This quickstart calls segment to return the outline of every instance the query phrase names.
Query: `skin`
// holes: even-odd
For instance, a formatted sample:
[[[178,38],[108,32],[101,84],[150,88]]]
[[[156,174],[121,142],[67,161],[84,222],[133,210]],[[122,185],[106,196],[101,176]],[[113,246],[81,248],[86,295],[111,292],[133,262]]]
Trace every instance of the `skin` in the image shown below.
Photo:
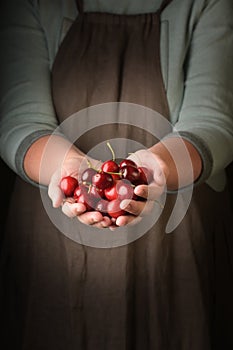
[[[48,186],[48,194],[55,208],[61,207],[62,211],[69,217],[77,217],[80,222],[100,228],[109,228],[113,230],[118,226],[122,226],[135,224],[141,220],[144,215],[148,215],[151,211],[154,205],[158,205],[159,198],[166,189],[171,190],[176,190],[182,187],[190,185],[200,176],[202,169],[202,161],[200,155],[195,147],[189,141],[176,137],[168,138],[156,144],[148,150],[140,150],[136,152],[129,157],[141,166],[145,166],[153,171],[153,181],[149,186],[141,185],[135,187],[135,194],[144,198],[148,198],[146,202],[141,201],[125,200],[121,202],[121,208],[127,211],[130,215],[118,217],[116,220],[112,220],[98,212],[85,212],[86,208],[83,204],[64,202],[62,193],[59,186],[60,179],[64,176],[69,175],[77,177],[79,168],[87,165],[85,154],[60,136],[45,136],[38,139],[28,150],[25,156],[24,163],[24,169],[29,178],[38,183]],[[93,159],[89,159],[93,166],[99,167],[99,161]]]

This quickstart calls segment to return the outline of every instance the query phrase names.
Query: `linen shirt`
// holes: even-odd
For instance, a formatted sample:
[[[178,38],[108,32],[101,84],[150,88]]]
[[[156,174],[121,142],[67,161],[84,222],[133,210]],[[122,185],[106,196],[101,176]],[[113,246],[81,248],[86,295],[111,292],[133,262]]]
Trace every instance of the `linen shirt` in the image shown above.
[[[161,14],[161,34],[160,49],[162,73],[170,110],[170,119],[175,131],[194,144],[200,152],[203,162],[202,181],[206,181],[214,190],[221,190],[225,183],[225,168],[233,161],[233,4],[232,0],[173,0]],[[39,0],[9,0],[2,6],[0,26],[0,43],[1,47],[0,70],[1,81],[0,88],[0,141],[1,157],[12,169],[27,181],[30,181],[24,172],[23,163],[24,157],[31,144],[41,136],[51,134],[58,125],[51,94],[51,70],[56,53],[70,26],[78,14],[75,0]],[[155,12],[161,4],[161,0],[84,0],[84,10],[88,12],[104,12],[131,15]]]

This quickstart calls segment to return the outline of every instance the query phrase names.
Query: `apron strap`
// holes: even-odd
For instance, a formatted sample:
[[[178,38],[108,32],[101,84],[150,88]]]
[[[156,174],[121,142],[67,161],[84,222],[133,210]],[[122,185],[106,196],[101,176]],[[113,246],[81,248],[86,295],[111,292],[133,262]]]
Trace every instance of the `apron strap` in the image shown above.
[[[83,0],[76,0],[76,4],[79,14],[83,14]]]
[[[161,13],[166,7],[166,6],[170,5],[168,4],[172,2],[172,0],[163,0],[163,1],[160,7],[158,12]]]

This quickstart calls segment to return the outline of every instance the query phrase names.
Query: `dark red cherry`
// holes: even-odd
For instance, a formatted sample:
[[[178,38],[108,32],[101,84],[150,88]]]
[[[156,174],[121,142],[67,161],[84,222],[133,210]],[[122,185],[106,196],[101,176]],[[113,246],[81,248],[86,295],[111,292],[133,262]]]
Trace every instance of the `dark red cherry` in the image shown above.
[[[88,201],[87,203],[86,198],[84,194],[81,194],[80,196],[76,198],[76,202],[79,203],[84,204],[86,206],[86,210],[89,211],[92,209],[92,206],[88,204]]]
[[[102,171],[107,173],[111,173],[112,178],[115,180],[116,180],[120,179],[119,168],[118,164],[115,161],[111,160],[107,160],[102,164],[101,169]]]
[[[133,184],[139,183],[138,182],[140,178],[140,174],[139,170],[136,167],[129,165],[121,168],[120,173],[121,171],[121,177],[128,180]]]
[[[104,199],[100,199],[95,206],[95,210],[101,212],[103,216],[104,215],[108,215],[108,201]]]
[[[136,163],[133,161],[129,159],[124,159],[120,162],[119,167],[122,168],[126,166],[130,166],[137,167]]]
[[[76,202],[79,203],[85,204],[87,212],[88,211],[90,211],[94,209],[98,200],[97,198],[92,195],[91,195],[85,190],[76,198]]]
[[[113,184],[113,179],[111,175],[104,172],[98,172],[92,176],[92,184],[96,186],[98,188],[103,190],[107,188],[112,186]]]
[[[134,188],[131,183],[131,182],[125,179],[123,179],[115,182],[113,186],[104,190],[105,196],[109,201],[117,199],[121,200],[126,199],[136,199],[136,197],[134,194]]]
[[[91,185],[90,184],[88,191],[89,194],[94,196],[95,198],[100,199],[105,197],[104,190],[96,187],[97,186]]]
[[[82,193],[83,189],[81,185],[80,185],[76,187],[73,193],[74,200],[75,199],[77,199]]]
[[[117,218],[122,215],[125,215],[127,212],[121,209],[120,206],[121,201],[118,199],[114,199],[116,200],[113,200],[108,203],[107,210],[109,215],[113,218]]]
[[[148,168],[141,166],[143,167],[138,167],[138,169],[140,173],[140,177],[138,185],[139,184],[146,184],[146,185],[151,183],[153,179],[153,174]]]
[[[107,172],[117,172],[119,171],[119,167],[117,163],[115,161],[111,160],[108,160],[104,162],[101,167],[102,171]]]
[[[92,179],[93,175],[94,175],[98,172],[94,169],[92,168],[86,168],[82,173],[80,178],[82,183],[87,184],[91,184]]]
[[[60,187],[65,196],[69,197],[73,196],[73,193],[75,189],[79,184],[77,179],[71,176],[66,176],[62,178],[60,182]]]
[[[109,200],[113,200],[117,198],[118,196],[116,185],[116,183],[114,183],[113,186],[110,187],[105,189],[104,192],[105,197]]]
[[[134,199],[134,188],[131,183],[131,182],[125,179],[124,180],[120,180],[115,184],[117,194],[117,198],[121,200],[126,199]]]

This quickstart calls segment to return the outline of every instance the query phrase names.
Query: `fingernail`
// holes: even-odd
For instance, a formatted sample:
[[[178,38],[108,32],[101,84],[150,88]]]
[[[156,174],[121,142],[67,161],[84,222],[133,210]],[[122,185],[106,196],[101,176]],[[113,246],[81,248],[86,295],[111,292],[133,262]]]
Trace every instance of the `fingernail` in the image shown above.
[[[144,196],[145,195],[145,191],[138,187],[136,187],[134,193],[139,196]]]
[[[131,200],[127,199],[123,200],[122,200],[120,204],[120,208],[123,209],[127,208],[125,207],[130,207],[130,204]]]

